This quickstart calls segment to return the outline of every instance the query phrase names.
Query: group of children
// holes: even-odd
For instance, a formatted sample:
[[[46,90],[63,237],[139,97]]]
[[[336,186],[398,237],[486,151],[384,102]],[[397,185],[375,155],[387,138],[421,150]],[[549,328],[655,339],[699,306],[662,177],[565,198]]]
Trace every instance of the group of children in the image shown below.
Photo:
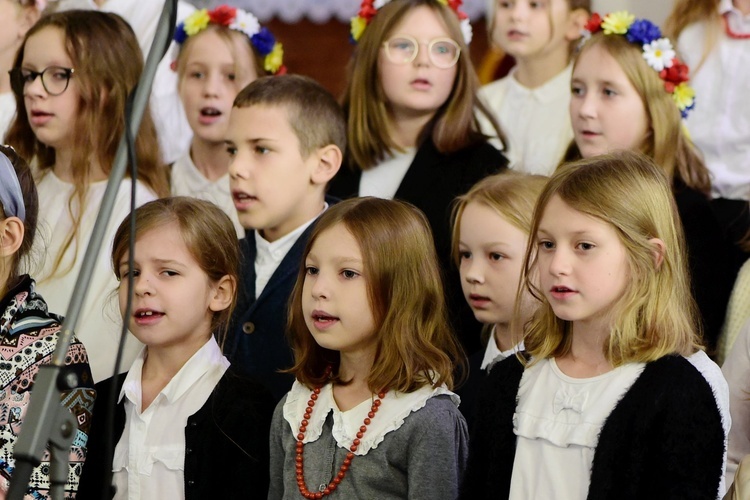
[[[81,498],[195,498],[241,496],[280,498],[715,498],[723,495],[730,416],[727,384],[702,347],[714,348],[741,253],[734,244],[745,224],[746,207],[721,190],[727,210],[717,217],[709,169],[681,124],[697,99],[687,84],[687,69],[656,25],[628,14],[591,15],[589,1],[497,1],[490,24],[493,40],[517,61],[511,75],[481,90],[466,48],[472,33],[458,0],[364,0],[351,28],[355,49],[342,106],[314,80],[284,73],[281,44],[252,14],[226,5],[189,14],[175,30],[177,91],[193,135],[189,149],[164,168],[154,123],[147,112],[136,138],[139,178],[122,182],[107,235],[68,358],[81,385],[62,399],[79,421],[67,491]],[[142,58],[135,32],[119,15],[73,9],[39,15],[39,4],[2,0],[31,25],[19,29],[9,79],[17,110],[0,153],[2,319],[0,337],[9,403],[3,403],[1,475],[7,482],[13,470],[12,452],[37,365],[49,359],[61,321],[54,313],[66,311],[124,126],[125,101],[141,75]],[[123,375],[112,372],[123,322],[132,334]],[[45,496],[48,482],[42,465],[32,477],[31,494]],[[135,233],[131,233],[130,192],[136,183]],[[675,33],[692,29],[676,9]]]

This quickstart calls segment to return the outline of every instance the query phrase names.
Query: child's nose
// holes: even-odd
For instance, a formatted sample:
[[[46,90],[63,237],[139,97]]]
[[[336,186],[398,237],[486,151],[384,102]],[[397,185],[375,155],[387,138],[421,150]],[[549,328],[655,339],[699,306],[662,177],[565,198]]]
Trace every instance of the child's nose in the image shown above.
[[[148,278],[141,275],[134,278],[134,293],[138,296],[153,295],[154,291],[152,284]]]
[[[569,274],[570,270],[570,262],[569,257],[566,252],[558,249],[556,249],[550,257],[549,268],[549,272],[554,276],[558,276],[565,275]]]
[[[468,259],[464,264],[464,272],[463,272],[465,279],[468,283],[475,284],[481,283],[484,281],[483,272],[482,266],[478,259]]]

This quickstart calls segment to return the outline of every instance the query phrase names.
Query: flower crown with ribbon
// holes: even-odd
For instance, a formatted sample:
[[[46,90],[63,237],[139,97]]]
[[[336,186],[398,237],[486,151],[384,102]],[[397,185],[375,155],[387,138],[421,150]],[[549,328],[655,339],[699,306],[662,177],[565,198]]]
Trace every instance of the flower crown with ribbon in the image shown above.
[[[595,12],[586,25],[583,34],[584,43],[593,33],[601,31],[606,35],[624,35],[628,42],[642,46],[643,56],[649,66],[655,70],[664,82],[665,90],[671,95],[680,111],[683,118],[687,117],[688,112],[694,108],[695,102],[695,90],[687,84],[689,77],[689,67],[678,58],[670,40],[662,35],[658,26],[646,19],[635,19],[635,16],[625,11],[619,11],[607,15],[603,18]]]
[[[350,33],[352,42],[356,44],[367,27],[380,8],[392,1],[390,0],[363,0],[358,13],[355,17],[351,18],[351,26]],[[456,14],[459,19],[462,33],[467,46],[471,42],[473,34],[472,29],[468,15],[464,11],[460,10],[463,0],[435,0],[438,2],[451,8]]]
[[[212,10],[201,9],[188,16],[185,20],[177,25],[173,39],[181,46],[186,41],[188,37],[196,35],[204,30],[211,24],[222,26],[242,33],[246,35],[257,52],[264,57],[263,68],[271,74],[277,75],[285,73],[286,69],[283,65],[283,51],[282,44],[276,41],[275,37],[266,27],[262,27],[254,15],[241,9],[225,5],[221,5]]]

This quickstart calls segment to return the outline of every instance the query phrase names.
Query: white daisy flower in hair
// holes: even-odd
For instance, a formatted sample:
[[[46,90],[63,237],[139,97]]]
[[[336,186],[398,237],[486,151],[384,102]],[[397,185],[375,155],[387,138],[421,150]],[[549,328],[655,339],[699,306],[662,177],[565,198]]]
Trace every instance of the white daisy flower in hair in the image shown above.
[[[235,20],[229,25],[230,29],[241,31],[245,33],[249,37],[251,37],[260,31],[260,24],[257,18],[253,15],[247,12],[237,9]]]
[[[676,54],[669,39],[665,38],[661,38],[643,46],[643,55],[649,66],[657,71],[661,71],[672,66],[672,61],[676,56]]]

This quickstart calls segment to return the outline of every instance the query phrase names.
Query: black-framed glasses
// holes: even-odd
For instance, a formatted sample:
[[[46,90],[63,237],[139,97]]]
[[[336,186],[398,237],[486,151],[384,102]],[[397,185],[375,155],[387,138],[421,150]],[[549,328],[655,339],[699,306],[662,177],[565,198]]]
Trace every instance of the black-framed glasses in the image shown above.
[[[57,96],[65,92],[68,87],[70,79],[74,74],[74,69],[57,66],[50,66],[39,72],[25,68],[13,68],[9,72],[12,91],[18,96],[23,97],[26,87],[38,78],[36,77],[41,77],[42,86],[50,96]]]
[[[392,62],[396,64],[406,64],[414,61],[419,52],[421,44],[414,38],[408,35],[397,35],[386,41],[383,44],[387,58]],[[449,38],[442,37],[433,39],[426,43],[429,59],[436,67],[444,69],[450,68],[456,64],[460,55],[460,48],[456,41]]]

